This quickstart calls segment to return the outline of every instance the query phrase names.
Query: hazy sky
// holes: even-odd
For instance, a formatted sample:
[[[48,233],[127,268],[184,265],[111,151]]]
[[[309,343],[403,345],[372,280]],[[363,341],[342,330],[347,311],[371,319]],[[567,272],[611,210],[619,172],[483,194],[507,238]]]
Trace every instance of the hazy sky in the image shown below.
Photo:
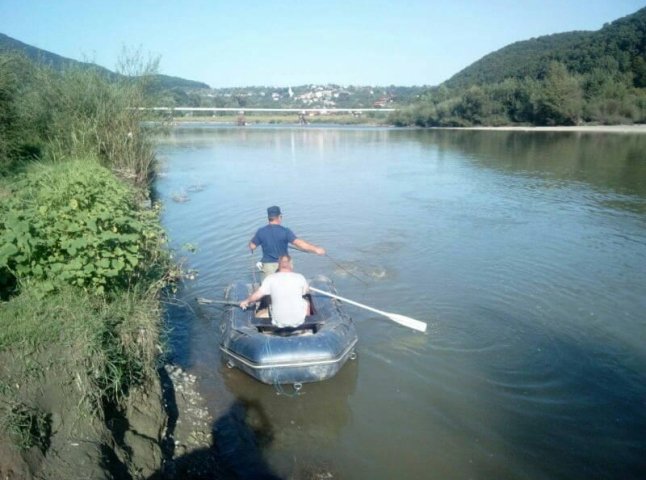
[[[0,0],[0,32],[28,44],[77,60],[89,59],[114,70],[123,47],[161,58],[160,73],[206,82],[213,87],[264,85],[283,86],[322,83],[366,85],[437,85],[484,55],[514,42],[538,36],[576,30],[598,30],[605,23],[635,12],[646,5],[646,0],[405,0],[401,1],[307,0],[298,1],[248,0],[186,0],[180,1],[126,0]]]

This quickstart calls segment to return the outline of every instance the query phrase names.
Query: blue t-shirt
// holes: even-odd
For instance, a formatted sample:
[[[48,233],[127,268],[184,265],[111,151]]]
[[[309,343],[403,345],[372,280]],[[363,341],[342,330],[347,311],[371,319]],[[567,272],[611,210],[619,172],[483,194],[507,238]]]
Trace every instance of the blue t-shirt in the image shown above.
[[[268,224],[258,229],[251,241],[254,244],[262,247],[263,254],[262,263],[276,263],[281,255],[288,255],[288,244],[293,242],[297,238],[293,232],[288,228],[275,224]]]

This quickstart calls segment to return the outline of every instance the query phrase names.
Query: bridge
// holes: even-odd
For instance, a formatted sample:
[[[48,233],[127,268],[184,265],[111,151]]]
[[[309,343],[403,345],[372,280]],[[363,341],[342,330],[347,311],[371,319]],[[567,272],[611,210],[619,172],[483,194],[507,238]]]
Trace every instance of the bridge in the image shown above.
[[[309,124],[307,117],[315,114],[322,115],[331,115],[344,113],[352,115],[356,117],[360,116],[364,113],[389,113],[397,110],[392,108],[286,108],[232,107],[151,107],[147,108],[141,107],[140,110],[154,111],[170,115],[172,117],[176,114],[192,113],[196,112],[201,113],[211,113],[214,117],[216,112],[231,113],[237,113],[237,124],[243,126],[248,124],[245,115],[248,113],[266,113],[291,114],[297,114],[299,124]]]
[[[239,114],[243,114],[247,112],[263,112],[286,113],[316,113],[323,114],[348,113],[387,112],[392,112],[397,110],[393,108],[256,108],[238,107],[240,108],[224,107],[157,107],[143,108],[142,106],[141,110],[148,110],[172,113],[173,112],[235,112]]]
[[[193,114],[194,112],[216,114],[217,112],[226,113],[237,113],[236,123],[241,126],[248,125],[246,113],[273,113],[289,115],[295,113],[298,117],[298,123],[302,125],[306,125],[311,122],[306,118],[315,115],[319,115],[332,116],[336,114],[345,113],[358,117],[365,113],[380,113],[382,114],[396,111],[396,108],[271,108],[249,107],[152,107],[147,108],[141,107],[138,109],[158,112],[166,114],[172,118],[176,115],[181,115],[186,113]]]

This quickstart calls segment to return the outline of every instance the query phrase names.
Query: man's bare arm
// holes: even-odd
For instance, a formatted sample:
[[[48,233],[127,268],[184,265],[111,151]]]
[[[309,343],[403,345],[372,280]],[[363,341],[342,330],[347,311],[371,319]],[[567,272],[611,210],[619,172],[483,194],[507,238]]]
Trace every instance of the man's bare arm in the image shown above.
[[[254,303],[261,299],[262,298],[264,294],[262,293],[260,289],[258,289],[248,297],[240,303],[240,307],[244,310],[245,309],[250,305],[248,304]]]
[[[297,238],[293,243],[296,247],[307,252],[314,253],[318,255],[325,255],[326,252],[324,248],[317,246],[299,238]]]

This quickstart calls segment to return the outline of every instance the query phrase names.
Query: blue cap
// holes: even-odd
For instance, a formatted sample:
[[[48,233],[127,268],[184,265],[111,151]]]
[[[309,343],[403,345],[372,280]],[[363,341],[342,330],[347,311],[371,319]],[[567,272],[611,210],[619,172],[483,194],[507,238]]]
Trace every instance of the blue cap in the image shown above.
[[[268,218],[273,218],[277,217],[281,215],[281,211],[279,207],[277,206],[272,206],[267,209]]]

